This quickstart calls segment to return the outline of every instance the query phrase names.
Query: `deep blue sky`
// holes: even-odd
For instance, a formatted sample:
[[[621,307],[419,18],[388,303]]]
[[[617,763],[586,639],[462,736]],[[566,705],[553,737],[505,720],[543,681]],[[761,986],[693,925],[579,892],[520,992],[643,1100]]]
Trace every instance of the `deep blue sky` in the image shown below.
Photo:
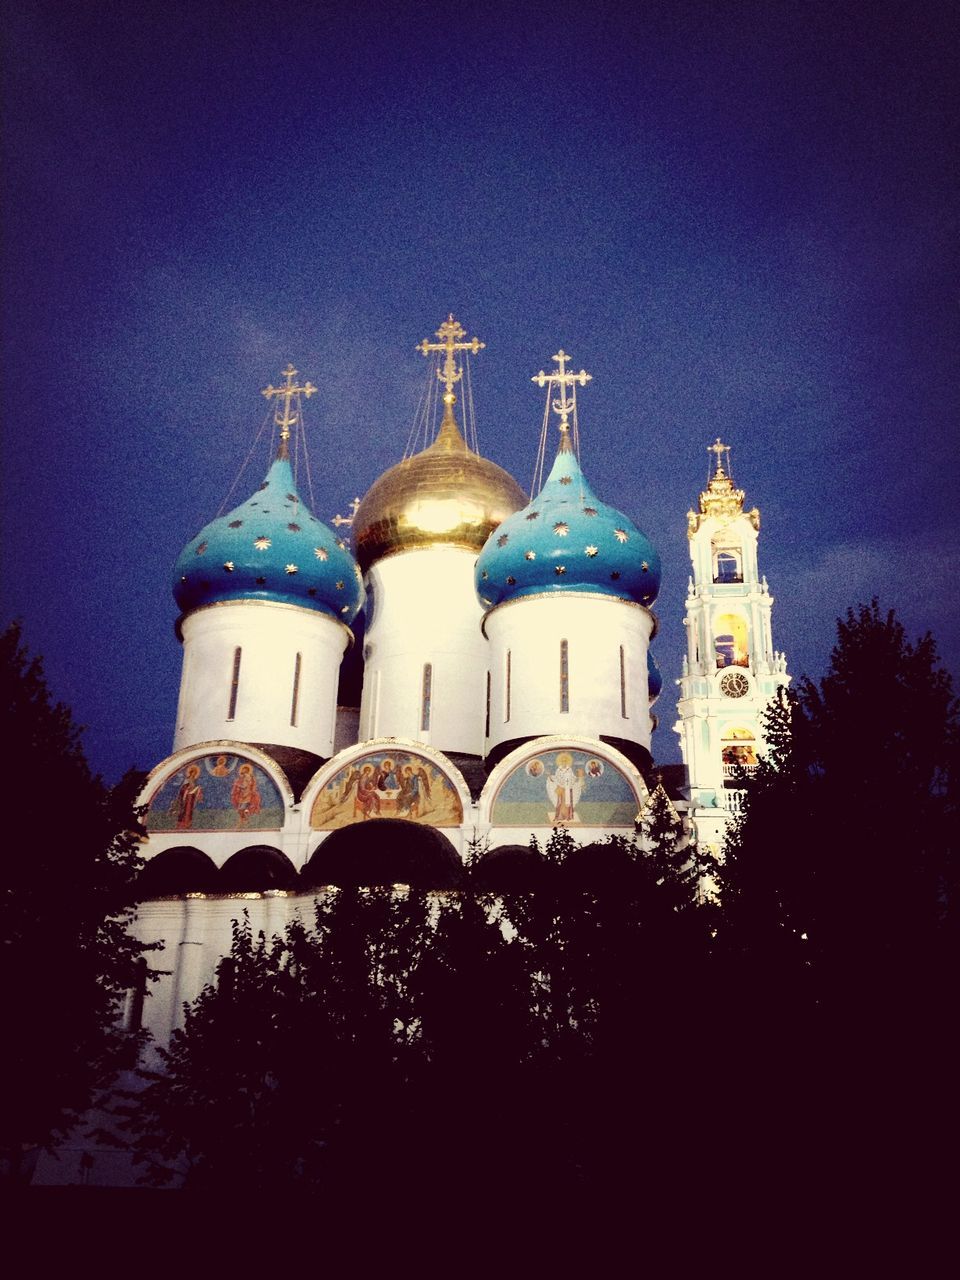
[[[266,3],[100,3],[6,2],[3,283],[3,618],[20,615],[57,695],[74,708],[93,765],[111,780],[132,762],[149,768],[170,750],[180,670],[169,571],[182,546],[219,508],[264,416],[259,392],[289,360],[319,387],[308,416],[316,513],[327,520],[403,453],[426,366],[413,349],[451,310],[488,345],[473,366],[481,449],[529,485],[542,413],[541,394],[528,380],[562,344],[595,378],[580,398],[583,467],[601,497],[625,509],[655,541],[665,561],[656,652],[666,678],[655,755],[678,759],[671,726],[688,564],[684,517],[706,477],[706,445],[719,433],[733,448],[734,476],[762,512],[761,561],[775,595],[774,634],[794,673],[823,671],[839,611],[876,593],[916,632],[932,629],[953,672],[960,670],[957,394],[957,6],[951,3],[675,3],[446,6]],[[234,501],[257,485],[268,458],[261,451]]]

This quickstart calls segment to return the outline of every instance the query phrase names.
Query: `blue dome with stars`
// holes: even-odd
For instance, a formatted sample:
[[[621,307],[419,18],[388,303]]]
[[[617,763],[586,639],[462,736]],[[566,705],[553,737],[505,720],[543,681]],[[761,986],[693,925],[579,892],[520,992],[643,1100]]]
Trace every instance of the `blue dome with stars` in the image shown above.
[[[350,625],[365,600],[360,571],[350,551],[331,529],[312,515],[297,492],[286,448],[282,447],[259,490],[244,503],[206,525],[181,553],[175,568],[173,594],[183,614],[214,603],[237,600],[261,600],[291,604],[325,613]]]
[[[629,600],[648,607],[656,599],[661,573],[660,559],[652,544],[627,516],[599,500],[591,489],[564,432],[551,472],[537,497],[518,512],[508,517],[487,539],[476,565],[476,589],[482,601],[490,607],[523,596],[553,592],[593,593]]]

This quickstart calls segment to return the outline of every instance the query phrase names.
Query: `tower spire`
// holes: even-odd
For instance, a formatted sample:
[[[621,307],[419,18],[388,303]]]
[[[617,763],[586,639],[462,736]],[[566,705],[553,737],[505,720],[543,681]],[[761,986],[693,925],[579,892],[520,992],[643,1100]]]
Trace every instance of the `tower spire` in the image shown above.
[[[280,429],[280,440],[277,458],[287,458],[289,454],[288,443],[292,429],[299,421],[299,408],[294,411],[291,407],[296,397],[298,402],[300,394],[308,398],[318,390],[308,381],[301,386],[294,382],[298,372],[290,362],[282,374],[286,381],[284,385],[275,388],[272,384],[262,390],[263,396],[269,400],[276,399],[277,403],[274,412],[274,422]]]
[[[703,518],[712,517],[728,519],[745,513],[755,529],[759,529],[759,512],[756,508],[744,513],[744,491],[734,487],[730,462],[730,449],[718,436],[712,445],[707,446],[707,453],[713,455],[713,461],[708,466],[708,479],[706,489],[699,494],[699,511],[688,511],[688,536],[692,538],[699,528]]]
[[[466,332],[450,312],[447,320],[442,323],[435,333],[440,342],[431,342],[426,338],[415,348],[426,357],[433,352],[443,352],[445,357],[442,365],[436,369],[436,377],[446,386],[443,398],[445,409],[438,439],[450,434],[451,430],[458,433],[452,407],[456,401],[454,387],[463,377],[463,368],[456,363],[455,352],[466,351],[476,355],[486,345],[475,337],[465,342],[459,341],[465,337]]]
[[[559,452],[571,451],[569,420],[571,413],[575,414],[576,408],[575,385],[585,386],[592,376],[583,369],[578,372],[567,371],[566,364],[570,357],[562,349],[551,358],[558,363],[558,369],[550,374],[541,370],[530,379],[541,387],[547,386],[551,389],[548,394],[552,396],[554,388],[559,388],[559,398],[551,400],[551,407],[560,417],[559,429],[561,434]]]

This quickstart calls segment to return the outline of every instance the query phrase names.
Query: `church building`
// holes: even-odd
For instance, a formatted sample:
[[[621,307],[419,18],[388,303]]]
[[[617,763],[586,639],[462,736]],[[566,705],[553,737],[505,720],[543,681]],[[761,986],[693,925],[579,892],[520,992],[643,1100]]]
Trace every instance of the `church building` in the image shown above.
[[[652,790],[665,785],[687,833],[718,850],[740,797],[739,781],[762,753],[761,710],[789,676],[771,636],[772,597],[757,565],[759,517],[732,482],[728,447],[716,441],[706,489],[688,518],[691,561],[677,726],[685,769],[654,767],[651,744],[662,680],[653,655],[661,560],[646,533],[591,488],[589,431],[581,455],[577,392],[591,380],[562,350],[532,380],[547,396],[538,471],[546,476],[529,497],[506,471],[479,454],[470,418],[469,358],[484,347],[450,316],[418,349],[431,361],[430,386],[441,420],[422,448],[392,462],[347,517],[321,523],[301,496],[294,466],[304,403],[316,389],[288,365],[280,385],[266,387],[276,434],[276,453],[259,488],[188,541],[176,564],[173,586],[183,658],[172,753],[152,770],[141,796],[147,833],[136,932],[144,941],[163,940],[162,977],[145,1003],[145,1024],[162,1045],[230,947],[231,922],[246,908],[254,928],[278,933],[293,916],[311,917],[314,896],[326,886],[394,883],[454,889],[469,873],[494,889],[506,868],[516,875],[558,827],[586,847],[615,834],[634,838]]]

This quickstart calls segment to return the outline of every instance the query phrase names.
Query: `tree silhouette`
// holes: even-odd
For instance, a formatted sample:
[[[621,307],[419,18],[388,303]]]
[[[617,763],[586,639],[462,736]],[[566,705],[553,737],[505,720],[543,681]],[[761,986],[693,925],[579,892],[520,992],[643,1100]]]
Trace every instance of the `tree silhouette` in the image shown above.
[[[842,618],[827,674],[818,684],[806,679],[770,708],[764,732],[772,751],[746,785],[746,814],[727,843],[720,878],[727,1038],[738,1047],[728,1084],[736,1080],[741,1104],[759,1063],[764,1084],[753,1090],[753,1105],[772,1115],[794,1114],[794,1136],[815,1131],[843,1116],[846,1129],[856,1128],[861,1140],[893,1142],[893,1128],[902,1140],[906,1098],[945,1101],[954,1091],[940,1088],[957,1062],[945,1028],[956,973],[958,724],[956,700],[929,635],[911,644],[897,618],[874,601]],[[795,1107],[776,1106],[785,1091],[798,1100]]]
[[[131,773],[113,790],[90,772],[81,748],[81,733],[66,707],[51,700],[40,659],[27,655],[17,623],[0,635],[0,690],[11,751],[4,766],[9,797],[16,798],[7,815],[8,843],[0,921],[5,954],[0,991],[7,1045],[0,1061],[0,1146],[7,1175],[19,1177],[22,1156],[32,1148],[53,1144],[71,1128],[130,1053],[130,1039],[119,1023],[125,999],[144,979],[143,949],[126,932],[139,862],[137,848],[140,832],[132,805],[142,778]]]

